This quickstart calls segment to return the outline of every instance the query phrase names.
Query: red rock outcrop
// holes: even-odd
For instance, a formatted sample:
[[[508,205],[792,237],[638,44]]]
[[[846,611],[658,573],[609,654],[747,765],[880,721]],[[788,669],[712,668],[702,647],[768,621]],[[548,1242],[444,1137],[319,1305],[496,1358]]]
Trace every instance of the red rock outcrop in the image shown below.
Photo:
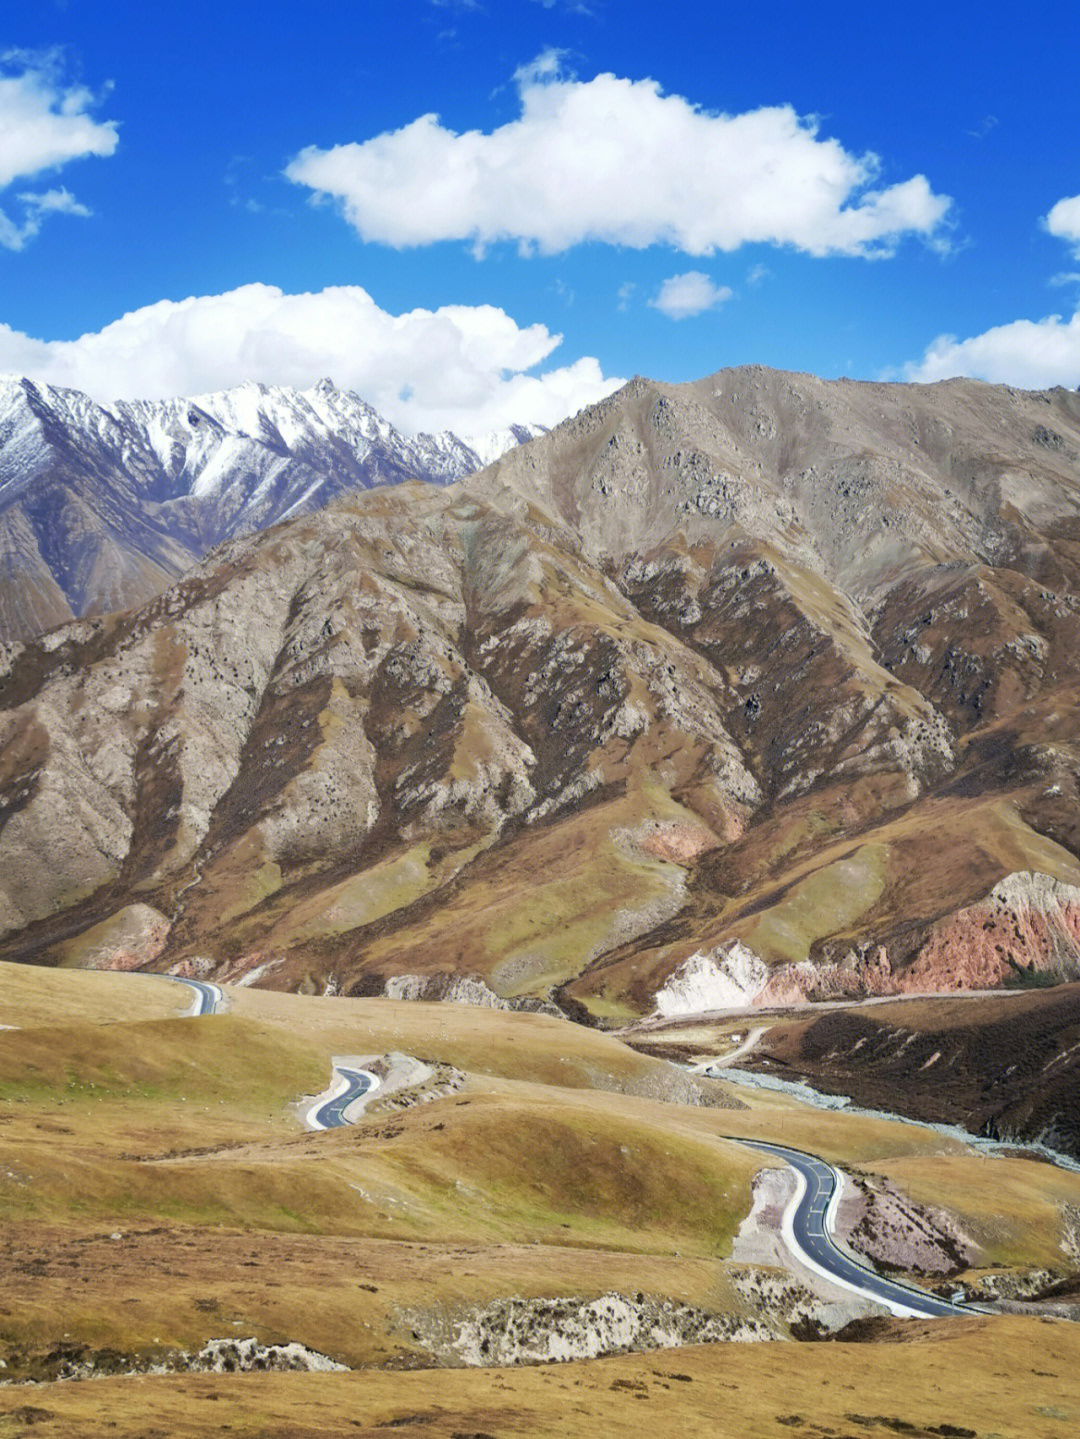
[[[898,979],[896,992],[941,992],[946,990],[995,988],[1026,976],[1044,975],[1061,980],[1080,976],[1080,889],[1042,874],[1015,873],[1002,880],[982,903],[960,910],[935,926],[910,965]]]
[[[771,1008],[876,996],[949,993],[958,990],[989,990],[1044,977],[1051,982],[1080,978],[1080,889],[1041,873],[1016,872],[1003,878],[983,901],[957,911],[933,926],[908,965],[894,966],[886,944],[849,951],[840,961],[806,961],[774,967],[763,985],[745,998],[748,1007]]]
[[[634,837],[639,848],[659,859],[679,863],[688,863],[702,853],[716,847],[717,841],[714,835],[700,827],[687,824],[655,822]]]

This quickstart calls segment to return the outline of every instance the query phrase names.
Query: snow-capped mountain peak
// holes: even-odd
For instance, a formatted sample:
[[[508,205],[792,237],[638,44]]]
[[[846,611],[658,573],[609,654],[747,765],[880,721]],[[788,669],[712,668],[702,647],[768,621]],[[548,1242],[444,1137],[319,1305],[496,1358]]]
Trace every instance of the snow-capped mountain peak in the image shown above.
[[[476,454],[481,468],[490,465],[509,451],[519,445],[524,444],[548,432],[547,427],[533,424],[518,424],[482,434],[466,436],[464,441]]]
[[[346,492],[418,479],[441,485],[465,477],[540,430],[522,426],[466,440],[452,433],[406,436],[362,398],[324,378],[305,391],[250,382],[226,390],[159,401],[97,402],[80,392],[9,376],[0,378],[0,640],[27,635],[76,615],[127,606],[147,599],[223,539],[317,509]]]

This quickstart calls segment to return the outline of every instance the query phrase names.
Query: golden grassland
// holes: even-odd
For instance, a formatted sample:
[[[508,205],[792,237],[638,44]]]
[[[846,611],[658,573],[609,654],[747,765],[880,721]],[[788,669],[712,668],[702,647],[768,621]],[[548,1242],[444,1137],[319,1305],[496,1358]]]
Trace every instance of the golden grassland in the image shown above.
[[[30,1027],[62,1023],[68,1018],[86,1025],[107,1024],[122,1020],[182,1017],[191,1009],[193,997],[189,989],[161,976],[89,971],[77,973],[11,963],[0,963],[0,1026]]]
[[[412,1332],[419,1316],[427,1326],[438,1324],[511,1293],[523,1298],[574,1295],[593,1297],[609,1290],[665,1296],[682,1303],[747,1313],[746,1304],[711,1261],[532,1244],[418,1244],[407,1241],[285,1234],[223,1228],[150,1225],[125,1228],[117,1240],[101,1227],[43,1226],[13,1230],[10,1237],[22,1254],[22,1270],[10,1274],[19,1300],[17,1317],[6,1303],[0,1330],[32,1356],[46,1354],[60,1338],[98,1350],[154,1356],[174,1349],[198,1350],[209,1338],[257,1336],[263,1344],[302,1342],[353,1367],[394,1366],[423,1357]]]
[[[662,1403],[664,1433],[877,1434],[897,1416],[927,1435],[943,1421],[995,1434],[1060,1435],[1079,1352],[1076,1327],[1010,1319],[902,1329],[919,1347],[898,1344],[730,1345],[530,1371],[381,1373],[374,1368],[430,1362],[417,1333],[500,1297],[640,1292],[738,1315],[752,1312],[733,1285],[729,1253],[763,1157],[730,1140],[757,1136],[799,1145],[850,1167],[884,1172],[916,1199],[950,1208],[985,1249],[987,1264],[1042,1265],[1060,1254],[1062,1205],[1080,1203],[1080,1178],[1021,1158],[984,1159],[959,1142],[904,1123],[811,1110],[775,1093],[745,1092],[741,1109],[667,1103],[673,1071],[610,1036],[539,1015],[379,1000],[318,999],[232,988],[228,1014],[186,1020],[187,992],[157,977],[1,968],[0,1045],[0,1344],[24,1374],[60,1343],[146,1358],[227,1336],[302,1342],[366,1372],[348,1375],[133,1378],[0,1389],[0,1433],[100,1434],[181,1436],[221,1431],[269,1436],[374,1432],[380,1425],[420,1435],[614,1434]],[[396,1050],[465,1071],[465,1087],[430,1104],[370,1116],[347,1131],[304,1134],[291,1107],[329,1082],[331,1055]],[[1020,1359],[1001,1365],[993,1334],[1011,1336]],[[986,1390],[1002,1395],[995,1421],[963,1415],[993,1411]],[[1037,1350],[1042,1377],[1023,1366]]]
[[[233,989],[231,1014],[182,1021],[135,1018],[104,1025],[78,1016],[83,979],[91,979],[92,1015],[102,1016],[101,989],[130,994],[139,977],[47,973],[51,993],[68,1022],[11,1030],[0,1048],[0,1215],[4,1227],[0,1330],[7,1342],[33,1348],[58,1340],[140,1352],[202,1345],[210,1336],[253,1333],[266,1343],[297,1339],[356,1364],[382,1363],[419,1349],[401,1314],[414,1307],[453,1309],[513,1293],[597,1295],[612,1287],[738,1311],[742,1303],[716,1268],[748,1206],[756,1156],[723,1140],[705,1110],[660,1102],[667,1068],[599,1034],[539,1016],[387,1001],[310,1000]],[[465,1089],[440,1101],[327,1134],[304,1134],[289,1106],[326,1086],[333,1053],[394,1051],[452,1064],[469,1073]],[[163,980],[144,986],[150,1012]]]
[[[197,1439],[226,1431],[239,1439],[381,1439],[388,1434],[413,1439],[502,1439],[517,1435],[607,1439],[646,1427],[654,1434],[719,1439],[883,1439],[899,1433],[913,1439],[976,1435],[980,1439],[1062,1439],[1080,1426],[1080,1329],[1065,1322],[1002,1318],[905,1325],[907,1342],[723,1345],[514,1370],[444,1370],[407,1373],[368,1371],[353,1374],[136,1377],[0,1391],[0,1436],[32,1434],[38,1439],[137,1439]]]

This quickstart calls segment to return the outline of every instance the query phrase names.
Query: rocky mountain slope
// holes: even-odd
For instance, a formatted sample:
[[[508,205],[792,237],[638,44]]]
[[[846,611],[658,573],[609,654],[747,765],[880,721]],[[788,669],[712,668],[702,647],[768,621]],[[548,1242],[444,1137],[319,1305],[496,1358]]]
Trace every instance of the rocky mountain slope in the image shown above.
[[[220,541],[318,508],[338,496],[410,478],[445,483],[461,478],[540,430],[524,425],[466,441],[450,433],[405,437],[363,400],[325,380],[306,392],[253,384],[192,399],[98,405],[82,393],[0,376],[0,639],[26,638],[67,619],[138,605],[158,593]]]
[[[0,686],[0,953],[45,963],[172,967],[283,987],[376,994],[405,975],[415,990],[474,975],[505,1001],[548,1000],[603,1021],[724,1004],[1040,982],[1080,974],[1080,729],[1080,394],[1020,392],[958,380],[928,387],[831,382],[747,367],[682,387],[640,381],[458,486],[379,489],[221,547],[142,610],[81,621],[9,649]]]

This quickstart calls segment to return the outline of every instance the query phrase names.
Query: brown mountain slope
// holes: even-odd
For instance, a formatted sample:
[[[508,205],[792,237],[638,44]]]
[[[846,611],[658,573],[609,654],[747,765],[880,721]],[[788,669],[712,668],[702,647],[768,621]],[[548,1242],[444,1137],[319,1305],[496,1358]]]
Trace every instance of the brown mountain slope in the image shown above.
[[[932,999],[876,1006],[860,1013],[838,1009],[806,1024],[797,1023],[771,1032],[752,1062],[805,1076],[817,1087],[854,1096],[865,1105],[898,1109],[919,1119],[962,1123],[969,1129],[1003,1139],[1038,1140],[1074,1156],[1080,1155],[1080,985],[1074,984],[1046,992],[956,1000]]]
[[[480,976],[503,999],[556,997],[600,1017],[824,994],[986,985],[1080,972],[1077,770],[1080,397],[1061,391],[1032,395],[962,381],[927,387],[831,383],[750,368],[684,387],[639,382],[449,491],[411,486],[366,495],[222,548],[144,610],[71,625],[10,652],[0,690],[0,953],[44,963],[185,966],[284,987],[422,993],[426,977]]]

